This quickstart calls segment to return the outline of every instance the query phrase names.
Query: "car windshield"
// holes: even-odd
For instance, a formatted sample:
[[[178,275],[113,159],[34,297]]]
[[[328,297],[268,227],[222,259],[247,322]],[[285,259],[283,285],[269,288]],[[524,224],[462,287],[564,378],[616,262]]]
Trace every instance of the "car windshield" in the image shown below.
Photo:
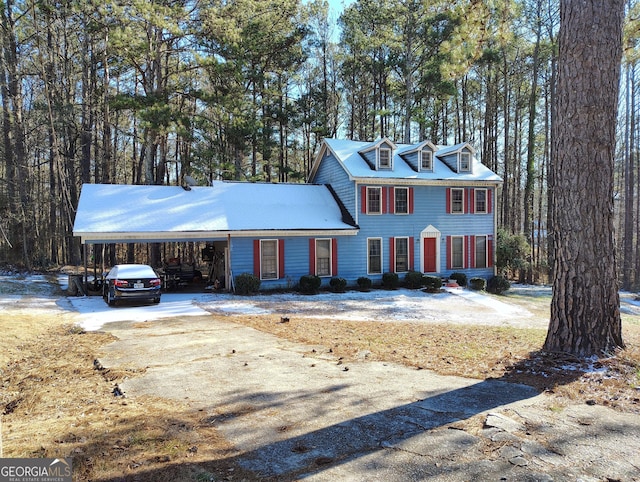
[[[134,278],[156,278],[157,276],[155,272],[149,266],[143,265],[119,265],[116,273],[119,279]]]

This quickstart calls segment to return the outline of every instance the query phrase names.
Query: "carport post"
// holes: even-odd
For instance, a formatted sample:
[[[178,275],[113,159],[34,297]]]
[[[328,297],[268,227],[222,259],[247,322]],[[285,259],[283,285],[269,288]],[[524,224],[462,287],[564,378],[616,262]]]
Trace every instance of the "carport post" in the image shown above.
[[[87,252],[87,245],[85,242],[83,245],[83,256],[84,270],[83,285],[84,293],[88,293],[88,273]]]

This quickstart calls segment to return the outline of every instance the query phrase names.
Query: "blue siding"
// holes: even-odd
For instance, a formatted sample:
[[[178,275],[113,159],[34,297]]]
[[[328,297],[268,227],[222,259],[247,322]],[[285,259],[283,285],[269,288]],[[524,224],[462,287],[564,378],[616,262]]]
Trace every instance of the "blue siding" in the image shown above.
[[[349,180],[348,175],[334,156],[331,154],[324,158],[316,173],[314,178],[309,182],[320,184],[330,184],[353,218],[357,220],[357,210],[355,194],[354,182]]]
[[[389,239],[395,237],[413,237],[414,270],[422,271],[421,246],[421,234],[430,224],[441,232],[440,245],[440,259],[441,275],[446,276],[454,272],[464,272],[469,276],[490,277],[493,273],[493,267],[479,269],[447,270],[447,236],[493,235],[493,214],[447,214],[446,209],[446,186],[415,186],[414,191],[414,214],[385,214],[369,215],[360,213],[358,219],[360,231],[356,238],[344,243],[350,252],[346,259],[341,256],[341,260],[346,264],[345,269],[346,273],[366,273],[367,261],[367,238],[382,238],[383,272],[390,271],[390,246]],[[381,276],[368,275],[372,280],[379,280]]]
[[[311,239],[337,239],[338,263],[338,272],[333,275],[347,277],[342,274],[343,251],[350,252],[345,247],[345,242],[358,236],[345,236],[339,237],[320,236],[312,238],[304,237],[291,237],[231,238],[231,266],[233,278],[243,273],[254,273],[254,240],[259,239],[284,239],[285,247],[284,272],[279,279],[267,280],[261,280],[261,290],[288,289],[295,287],[302,276],[309,274],[310,260],[309,243]],[[322,278],[322,286],[328,286],[332,276]],[[352,279],[357,279],[361,274]]]
[[[374,167],[377,166],[376,160],[377,150],[373,149],[365,153],[361,154],[366,160],[372,168],[376,168]]]
[[[470,267],[473,247],[469,245],[465,252],[467,269],[447,269],[448,240],[450,236],[464,236],[468,240],[472,236],[488,236],[495,243],[494,223],[495,207],[487,214],[447,214],[447,186],[421,185],[412,186],[405,184],[401,186],[412,188],[413,212],[409,214],[394,214],[387,208],[385,214],[365,214],[361,212],[361,188],[367,184],[355,184],[337,158],[328,149],[309,182],[330,185],[359,226],[358,235],[337,236],[338,271],[332,275],[346,278],[350,286],[354,286],[359,277],[366,276],[376,283],[381,282],[382,274],[391,271],[390,239],[401,237],[411,238],[413,242],[409,247],[413,255],[413,270],[422,271],[423,267],[421,234],[430,225],[439,231],[439,275],[445,277],[455,272],[463,272],[470,278],[475,276],[487,278],[493,276],[493,267],[478,269]],[[284,273],[279,280],[263,280],[261,288],[265,290],[295,287],[301,276],[309,274],[309,237],[282,237],[285,241]],[[234,277],[244,272],[254,273],[253,238],[232,238],[231,255],[231,266]],[[379,275],[367,273],[368,259],[368,242],[369,238],[380,238],[382,243],[382,271]],[[419,157],[418,150],[407,154],[402,161],[395,158],[396,162],[407,162],[415,169],[419,169]],[[458,166],[458,151],[440,159],[456,170]],[[372,165],[376,165],[377,148],[362,154]],[[465,206],[469,207],[468,191],[475,185],[472,180],[465,189]],[[491,194],[492,204],[495,204],[495,188],[487,187]],[[393,184],[381,185],[387,190],[392,187],[401,187]],[[323,285],[328,286],[331,277],[324,277]],[[378,147],[391,147],[385,143]],[[385,196],[388,205],[390,196]],[[397,273],[403,279],[404,273]]]
[[[446,156],[440,157],[438,158],[447,165],[452,171],[457,172],[458,172],[458,153],[454,153]]]
[[[309,255],[308,238],[304,237],[291,237],[283,238],[265,236],[258,239],[284,239],[285,247],[284,274],[281,274],[281,279],[269,280],[262,280],[261,285],[261,289],[280,289],[293,288],[298,282],[300,277],[309,273]],[[235,238],[231,237],[231,264],[232,274],[234,278],[238,275],[244,273],[254,273],[254,240],[259,238]]]
[[[230,241],[230,269],[231,267],[233,277],[243,273],[253,273],[253,239],[249,238],[234,238],[232,237]]]
[[[419,161],[418,151],[414,151],[406,155],[402,155],[403,160],[408,163],[414,170],[419,171],[418,159]]]
[[[333,275],[345,278],[352,287],[360,276],[366,276],[376,283],[381,281],[383,273],[391,271],[390,260],[390,239],[396,237],[413,238],[412,250],[415,270],[422,271],[423,263],[421,256],[421,233],[430,225],[440,231],[440,276],[447,277],[453,272],[463,272],[469,277],[492,277],[493,267],[481,268],[447,269],[447,236],[493,236],[494,214],[447,214],[446,209],[446,186],[414,186],[413,191],[413,214],[396,214],[390,213],[375,215],[357,213],[360,230],[357,235],[337,236],[338,272]],[[267,238],[262,239],[285,239],[284,273],[279,280],[262,280],[261,290],[294,288],[301,276],[309,274],[309,237]],[[342,170],[334,168],[338,164],[334,159],[318,169],[315,182],[326,182],[333,180],[332,184],[337,193],[351,199],[347,207],[352,213],[357,203],[354,194],[361,189],[346,178]],[[231,238],[231,267],[234,276],[246,272],[253,273],[254,266],[253,247],[254,238]],[[382,238],[382,274],[367,274],[368,238]],[[328,286],[330,277],[323,278],[323,286]],[[469,247],[466,264],[470,266],[471,259]],[[390,184],[384,188],[395,187]],[[492,199],[496,198],[492,191]]]

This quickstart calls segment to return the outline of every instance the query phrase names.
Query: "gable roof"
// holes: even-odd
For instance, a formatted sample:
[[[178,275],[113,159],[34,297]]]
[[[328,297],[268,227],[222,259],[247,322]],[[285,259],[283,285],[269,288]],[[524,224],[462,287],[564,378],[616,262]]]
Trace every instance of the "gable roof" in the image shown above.
[[[393,154],[393,170],[372,170],[359,153],[377,143],[335,139],[325,139],[312,168],[309,179],[313,180],[326,151],[331,152],[342,166],[352,180],[366,179],[368,180],[375,179],[395,181],[404,180],[420,183],[480,182],[494,184],[502,184],[502,178],[485,166],[472,155],[472,172],[455,173],[440,158],[454,153],[465,147],[469,148],[473,155],[474,151],[468,143],[463,143],[452,146],[436,146],[430,143],[423,142],[416,144],[397,144]],[[433,162],[433,171],[424,171],[416,172],[399,156],[413,152],[426,145],[435,147]]]
[[[475,155],[475,149],[468,143],[464,142],[450,146],[441,146],[438,152],[438,156],[445,156],[460,152],[465,148],[466,148],[470,151],[472,155]]]
[[[438,147],[429,141],[423,141],[417,144],[407,145],[402,145],[398,150],[398,155],[405,155],[422,150],[426,147],[430,150],[434,152],[438,151]]]
[[[177,186],[137,185],[83,184],[80,197],[73,232],[75,236],[81,236],[83,243],[183,241],[208,240],[228,236],[285,235],[336,234],[357,234],[357,227],[349,223],[350,219],[344,219],[340,204],[326,186],[307,184],[279,184],[215,181],[212,186],[192,187],[189,191]]]
[[[367,143],[357,151],[360,153],[365,153],[379,147],[383,144],[389,144],[390,148],[395,150],[397,147],[395,143],[394,143],[386,137],[377,140],[373,142]]]

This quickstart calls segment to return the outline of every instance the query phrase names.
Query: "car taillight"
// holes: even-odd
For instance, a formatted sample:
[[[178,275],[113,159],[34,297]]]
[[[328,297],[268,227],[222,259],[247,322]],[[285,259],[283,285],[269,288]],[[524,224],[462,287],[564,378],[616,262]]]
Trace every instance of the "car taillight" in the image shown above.
[[[129,284],[128,281],[124,280],[116,280],[118,279],[114,280],[114,286],[117,287],[123,288],[124,287],[128,287]]]
[[[149,282],[150,286],[160,286],[161,284],[161,280],[157,278],[155,279],[151,279]]]

